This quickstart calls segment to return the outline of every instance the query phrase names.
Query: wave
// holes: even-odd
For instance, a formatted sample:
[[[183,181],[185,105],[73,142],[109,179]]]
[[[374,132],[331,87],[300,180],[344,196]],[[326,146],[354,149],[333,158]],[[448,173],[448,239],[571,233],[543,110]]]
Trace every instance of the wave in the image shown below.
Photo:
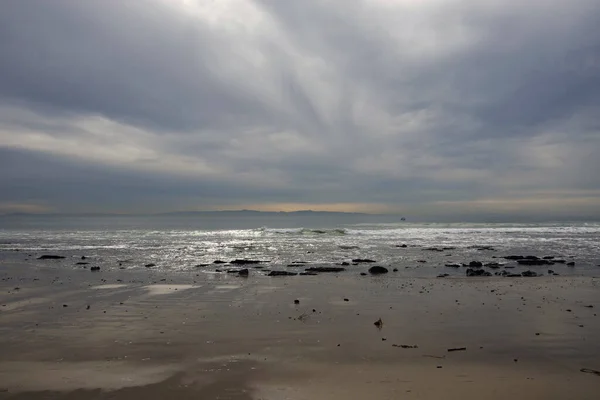
[[[313,228],[292,228],[276,229],[260,228],[260,231],[267,234],[280,235],[293,235],[316,236],[322,235],[325,236],[342,236],[347,234],[349,232],[345,229],[341,228],[319,229]]]
[[[346,229],[340,228],[335,228],[333,229],[303,229],[301,230],[301,234],[306,235],[330,235],[337,236],[346,235],[347,233]]]

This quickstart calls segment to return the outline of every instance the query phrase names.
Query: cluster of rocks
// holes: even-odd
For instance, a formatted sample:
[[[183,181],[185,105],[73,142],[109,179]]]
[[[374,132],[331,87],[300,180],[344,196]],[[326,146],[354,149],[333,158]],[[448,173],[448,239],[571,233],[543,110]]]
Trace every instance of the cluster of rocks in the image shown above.
[[[457,248],[453,247],[440,247],[442,248],[434,247],[423,248],[424,251],[443,252],[444,251],[454,250]]]
[[[546,265],[563,264],[567,264],[569,266],[574,266],[576,263],[572,262],[567,263],[565,259],[557,259],[553,256],[548,256],[540,257],[528,255],[529,256],[522,256],[513,255],[504,257],[505,259],[510,260],[516,261],[519,265],[537,266]]]
[[[536,277],[544,274],[530,270],[520,273],[512,273],[506,270],[515,267],[497,262],[484,263],[480,261],[472,261],[468,263],[447,263],[445,267],[457,269],[463,267],[467,268],[465,273],[467,277],[488,277],[494,275],[508,277]],[[354,258],[351,262],[345,261],[335,266],[313,266],[306,268],[301,272],[281,270],[263,270],[270,276],[316,275],[320,273],[334,273],[346,271],[345,267],[350,265],[371,264],[376,263],[374,259],[364,258]],[[561,264],[574,267],[575,263],[551,256],[540,257],[529,255],[508,255],[500,258],[512,261],[524,266],[539,266]],[[218,265],[226,264],[238,266],[251,265],[258,270],[265,267],[258,264],[269,264],[269,260],[243,259],[235,259],[230,261],[214,260],[211,264]],[[217,269],[216,272],[225,272],[247,278],[250,274],[248,267],[241,269]],[[389,272],[388,268],[376,265],[369,268],[368,273],[372,275],[385,274]],[[49,254],[45,254],[38,257],[39,260],[56,260],[65,259],[65,256]],[[452,247],[429,247],[422,250],[440,252],[456,249]],[[472,248],[479,250],[496,251],[492,246],[473,246]],[[304,261],[294,261],[287,267],[300,267],[308,263]],[[506,269],[502,271],[493,273],[483,268],[498,269],[502,267]],[[88,262],[81,261],[75,264],[87,268]],[[100,266],[91,266],[90,271],[100,271]],[[155,267],[154,262],[143,265],[147,268]],[[437,276],[441,278],[450,276],[450,274],[442,273]],[[548,270],[548,275],[558,275],[552,270]],[[206,267],[210,264],[199,264],[195,267]],[[425,264],[426,260],[418,260],[416,262]],[[396,247],[408,247],[405,243]],[[361,271],[360,275],[369,275]],[[87,259],[83,255],[82,260]],[[399,271],[395,267],[394,272]]]

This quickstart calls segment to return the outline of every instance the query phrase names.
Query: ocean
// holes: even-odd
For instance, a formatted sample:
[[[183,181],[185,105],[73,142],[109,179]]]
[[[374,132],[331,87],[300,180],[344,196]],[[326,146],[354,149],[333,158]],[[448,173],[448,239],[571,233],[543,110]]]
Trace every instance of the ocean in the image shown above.
[[[256,214],[247,215],[190,215],[135,217],[108,216],[96,217],[60,217],[0,216],[0,262],[71,268],[85,268],[96,265],[104,269],[144,269],[147,264],[154,264],[153,269],[173,272],[220,273],[235,266],[215,264],[214,261],[261,260],[260,264],[247,266],[256,273],[266,275],[269,270],[300,272],[310,266],[337,266],[345,262],[343,274],[365,272],[371,265],[379,265],[406,277],[465,276],[466,268],[451,268],[446,264],[468,264],[473,261],[499,264],[487,269],[493,275],[504,271],[513,274],[531,270],[540,275],[548,274],[594,276],[600,275],[600,222],[554,223],[420,223],[401,221],[386,222],[384,217],[328,214]],[[550,257],[566,261],[555,265],[524,266],[503,257],[512,255]],[[64,256],[61,260],[37,260],[43,253]],[[368,259],[376,262],[352,264],[354,259]],[[77,265],[83,255],[89,264]]]

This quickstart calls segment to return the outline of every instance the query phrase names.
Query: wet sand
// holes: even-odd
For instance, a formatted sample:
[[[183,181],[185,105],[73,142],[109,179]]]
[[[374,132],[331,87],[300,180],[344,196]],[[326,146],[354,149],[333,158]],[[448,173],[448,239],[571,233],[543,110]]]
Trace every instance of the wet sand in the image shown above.
[[[252,273],[248,279],[227,274],[181,273],[153,271],[110,271],[68,270],[50,266],[3,265],[0,274],[0,399],[162,399],[168,397],[202,399],[494,399],[598,399],[600,376],[581,369],[600,370],[600,279],[591,277],[483,278],[402,278],[392,273],[377,277],[354,274],[283,277],[267,277]],[[384,324],[379,330],[374,324],[380,317]],[[467,350],[448,352],[451,347]]]

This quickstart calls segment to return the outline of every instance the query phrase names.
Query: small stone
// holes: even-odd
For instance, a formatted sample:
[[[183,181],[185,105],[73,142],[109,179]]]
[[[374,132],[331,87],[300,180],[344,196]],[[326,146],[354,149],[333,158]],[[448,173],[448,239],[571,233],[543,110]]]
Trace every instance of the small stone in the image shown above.
[[[355,263],[373,263],[377,262],[375,260],[367,259],[353,259],[352,262]]]
[[[384,267],[379,266],[376,266],[369,268],[368,272],[375,275],[379,274],[383,274],[388,273],[388,269]]]
[[[40,260],[50,260],[63,259],[67,258],[65,256],[53,255],[43,255],[37,258]]]
[[[295,301],[294,299],[294,304],[298,305],[300,302],[297,298]]]
[[[270,271],[268,275],[269,276],[294,276],[298,275],[297,273],[285,271]]]

